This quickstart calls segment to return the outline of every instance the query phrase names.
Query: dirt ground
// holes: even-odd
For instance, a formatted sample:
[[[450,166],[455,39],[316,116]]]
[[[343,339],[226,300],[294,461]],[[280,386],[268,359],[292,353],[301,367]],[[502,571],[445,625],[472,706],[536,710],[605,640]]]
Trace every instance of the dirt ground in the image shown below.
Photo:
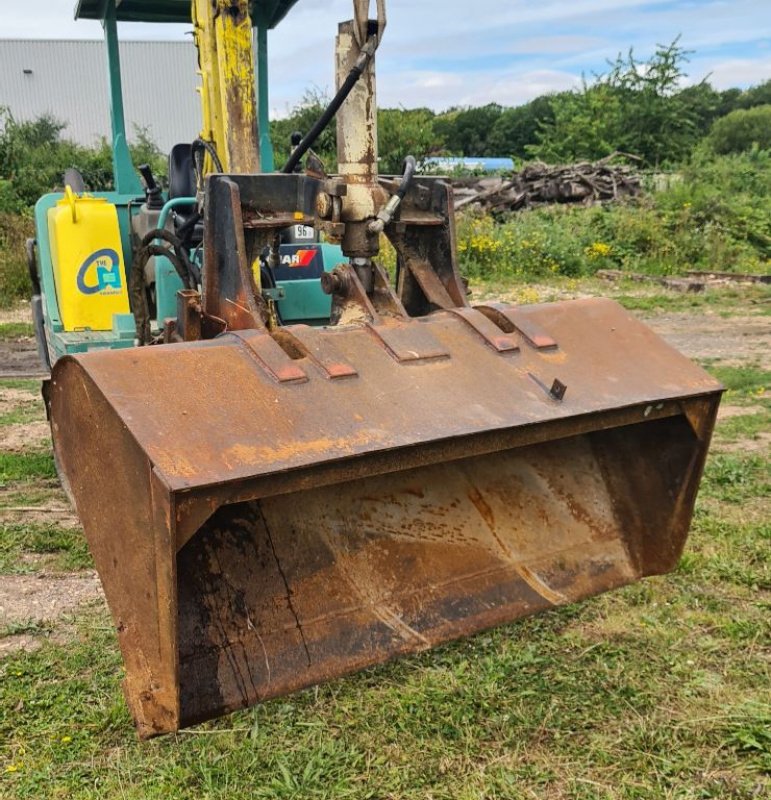
[[[45,636],[55,633],[58,640],[67,639],[66,616],[84,605],[102,602],[101,585],[95,572],[72,574],[50,574],[43,571],[32,575],[4,575],[0,581],[0,630],[20,632],[0,638],[0,658],[19,649],[32,650],[40,646]]]
[[[0,340],[0,378],[31,378],[42,377],[43,373],[38,356],[37,348],[34,338],[25,337],[18,340]]]
[[[767,360],[771,351],[771,319],[766,316],[735,316],[723,317],[715,313],[701,315],[690,312],[659,315],[643,315],[643,319],[658,333],[674,347],[690,357],[701,360],[714,359],[731,366],[749,362]]]

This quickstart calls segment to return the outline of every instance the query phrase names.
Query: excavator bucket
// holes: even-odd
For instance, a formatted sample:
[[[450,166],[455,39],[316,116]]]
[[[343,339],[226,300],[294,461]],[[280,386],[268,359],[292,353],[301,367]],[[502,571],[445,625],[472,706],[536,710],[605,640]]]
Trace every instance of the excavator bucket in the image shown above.
[[[62,358],[53,371],[50,399],[55,450],[72,490],[116,626],[126,668],[125,693],[141,737],[165,733],[385,661],[673,569],[682,551],[720,397],[721,386],[611,300],[591,299],[525,307],[487,306],[440,311],[418,319],[317,328],[290,325],[273,334],[257,329],[228,333],[210,340]]]

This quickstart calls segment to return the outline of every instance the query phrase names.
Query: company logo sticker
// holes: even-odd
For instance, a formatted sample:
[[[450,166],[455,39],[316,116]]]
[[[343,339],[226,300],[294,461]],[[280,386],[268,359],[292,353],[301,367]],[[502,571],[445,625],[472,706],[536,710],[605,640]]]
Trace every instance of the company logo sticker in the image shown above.
[[[310,267],[319,250],[298,249],[295,253],[282,256],[281,260],[282,266],[294,268],[305,268]]]
[[[77,288],[82,294],[89,295],[100,293],[107,295],[119,294],[122,289],[122,278],[120,266],[120,259],[118,253],[112,249],[106,248],[93,253],[84,261],[77,274]]]

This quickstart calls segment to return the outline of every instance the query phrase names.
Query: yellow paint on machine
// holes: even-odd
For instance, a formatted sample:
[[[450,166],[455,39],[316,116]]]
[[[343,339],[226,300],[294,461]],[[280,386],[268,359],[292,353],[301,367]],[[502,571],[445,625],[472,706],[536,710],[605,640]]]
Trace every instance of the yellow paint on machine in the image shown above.
[[[113,314],[129,314],[129,302],[117,210],[115,205],[102,198],[76,195],[68,186],[64,198],[48,211],[48,225],[56,293],[64,331],[91,330],[95,331],[112,330]]]

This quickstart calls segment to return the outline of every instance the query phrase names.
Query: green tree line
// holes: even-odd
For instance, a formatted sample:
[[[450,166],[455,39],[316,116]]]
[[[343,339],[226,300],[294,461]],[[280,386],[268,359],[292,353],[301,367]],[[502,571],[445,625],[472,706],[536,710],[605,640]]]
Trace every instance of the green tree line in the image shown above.
[[[584,79],[579,89],[544,95],[516,108],[493,103],[478,107],[454,107],[438,114],[428,108],[379,110],[381,172],[397,172],[408,152],[420,157],[437,155],[511,157],[517,160],[539,159],[549,162],[568,162],[586,159],[597,160],[619,150],[638,157],[646,167],[679,165],[706,139],[718,153],[741,152],[756,144],[762,149],[771,148],[771,80],[749,89],[716,90],[706,79],[695,85],[683,86],[689,54],[678,41],[659,47],[648,60],[638,61],[633,51],[611,63],[606,73]],[[327,97],[311,90],[286,118],[271,123],[277,164],[287,159],[291,132],[308,130],[326,105]],[[329,128],[315,147],[325,163],[335,164],[335,126]]]
[[[400,172],[404,156],[510,156],[517,160],[538,159],[553,163],[600,159],[618,150],[636,156],[648,169],[685,164],[697,148],[703,146],[717,154],[742,153],[754,147],[771,150],[771,80],[749,89],[716,90],[707,80],[683,88],[688,53],[677,42],[658,48],[648,61],[638,61],[633,52],[617,57],[606,73],[585,81],[578,89],[541,96],[519,107],[506,107],[496,104],[466,108],[457,107],[438,113],[428,108],[378,110],[380,169],[383,174]],[[60,185],[62,174],[69,166],[80,169],[90,190],[111,189],[112,171],[110,143],[103,141],[95,147],[84,147],[67,140],[65,124],[46,115],[34,121],[16,121],[7,109],[0,108],[0,212],[18,213],[30,209],[39,196]],[[289,115],[271,123],[276,163],[279,167],[289,157],[291,133],[308,131],[326,106],[327,98],[319,91],[309,91]],[[165,179],[165,158],[145,131],[137,130],[131,150],[136,164],[150,162],[159,178]],[[330,172],[336,169],[336,128],[334,122],[322,134],[314,148]]]

